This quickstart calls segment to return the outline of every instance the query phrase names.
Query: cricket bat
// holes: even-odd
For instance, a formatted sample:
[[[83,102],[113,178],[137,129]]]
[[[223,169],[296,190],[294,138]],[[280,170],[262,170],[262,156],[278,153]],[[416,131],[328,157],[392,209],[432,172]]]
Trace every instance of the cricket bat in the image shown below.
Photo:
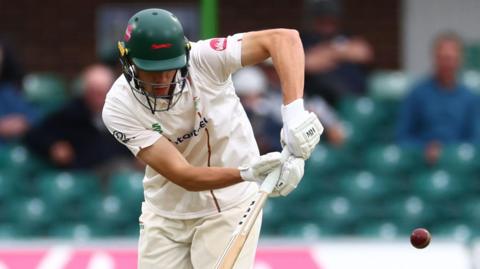
[[[266,201],[269,195],[273,190],[280,176],[281,166],[273,170],[266,178],[260,187],[259,191],[255,197],[251,202],[240,220],[236,228],[232,234],[231,238],[226,248],[223,253],[217,261],[215,269],[232,269],[243,247],[254,224]],[[282,163],[289,155],[288,149],[284,148],[282,152]]]

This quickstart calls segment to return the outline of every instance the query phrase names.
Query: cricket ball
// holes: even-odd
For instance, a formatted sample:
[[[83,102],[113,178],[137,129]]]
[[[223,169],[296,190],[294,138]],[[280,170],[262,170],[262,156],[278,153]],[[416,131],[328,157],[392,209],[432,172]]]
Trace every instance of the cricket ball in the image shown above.
[[[411,243],[415,248],[422,249],[428,246],[431,240],[431,236],[428,230],[427,230],[423,228],[417,228],[411,233],[410,240]]]

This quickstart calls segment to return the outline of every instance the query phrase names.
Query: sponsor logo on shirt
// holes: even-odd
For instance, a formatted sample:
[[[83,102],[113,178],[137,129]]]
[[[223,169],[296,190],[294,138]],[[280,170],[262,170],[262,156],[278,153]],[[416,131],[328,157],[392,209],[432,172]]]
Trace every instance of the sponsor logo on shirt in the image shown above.
[[[217,51],[222,51],[226,49],[227,45],[227,39],[225,38],[215,38],[211,40],[210,43],[211,48]]]
[[[200,122],[198,128],[195,129],[190,132],[178,137],[176,137],[178,138],[174,141],[177,145],[182,143],[186,140],[190,139],[190,138],[198,136],[201,130],[207,126],[208,120],[204,117]]]
[[[132,138],[127,138],[125,134],[121,132],[114,130],[113,133],[112,133],[115,138],[119,141],[125,144],[129,142]]]

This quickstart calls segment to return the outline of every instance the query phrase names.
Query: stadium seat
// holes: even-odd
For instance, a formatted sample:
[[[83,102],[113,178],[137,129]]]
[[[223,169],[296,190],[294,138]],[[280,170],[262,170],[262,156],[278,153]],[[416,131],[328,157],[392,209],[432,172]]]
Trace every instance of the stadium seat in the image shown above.
[[[4,223],[0,224],[0,240],[6,240],[4,239],[10,240],[17,239],[22,236],[22,234],[20,230],[14,225],[9,223]]]
[[[30,198],[17,199],[14,201],[10,201],[8,210],[9,218],[18,230],[28,235],[45,235],[46,230],[53,220],[57,220],[56,212],[48,209],[45,203],[41,198],[37,197],[32,197]]]
[[[141,211],[141,204],[144,199],[143,188],[143,174],[139,172],[135,171],[125,171],[114,174],[110,177],[109,184],[109,193],[118,197],[123,201],[128,210],[135,211],[138,216]]]
[[[281,225],[278,235],[285,237],[292,237],[297,239],[308,240],[318,240],[318,239],[337,235],[346,234],[350,231],[344,231],[338,226],[334,226],[322,225],[321,223],[311,222],[289,222]]]
[[[459,210],[461,214],[461,217],[465,219],[467,222],[471,223],[477,227],[480,226],[480,198],[475,196],[471,197],[465,199],[458,203],[459,205]]]
[[[460,77],[460,81],[471,89],[473,93],[478,94],[480,94],[480,68],[476,70],[466,70],[461,73]]]
[[[344,174],[339,180],[340,192],[344,195],[350,198],[354,201],[358,202],[363,201],[370,201],[382,198],[389,194],[391,190],[391,180],[385,176],[381,177],[377,177],[377,176],[368,171],[355,171]]]
[[[439,161],[439,165],[444,169],[454,172],[459,173],[463,173],[465,174],[474,172],[479,166],[479,159],[477,150],[475,146],[471,144],[461,144],[455,145],[445,146],[442,151]]]
[[[431,228],[431,232],[433,236],[457,241],[462,242],[467,242],[473,239],[479,232],[475,232],[475,228],[468,224],[458,221],[450,221],[443,223],[437,223]]]
[[[425,226],[439,217],[436,209],[433,205],[426,202],[421,198],[417,196],[411,195],[409,196],[403,196],[394,198],[389,201],[384,205],[383,214],[383,218],[391,220],[398,225],[407,229],[412,229],[419,226]]]
[[[82,240],[82,241],[89,240],[97,236],[103,235],[97,230],[93,227],[85,223],[60,223],[50,228],[48,234],[49,236],[59,238],[67,239]]]
[[[420,161],[420,153],[413,150],[403,149],[396,145],[392,144],[387,144],[385,145],[380,145],[371,147],[367,152],[365,157],[364,162],[365,167],[372,171],[376,173],[387,174],[401,174],[406,172],[411,171],[419,167]]]
[[[383,119],[384,113],[382,113],[381,109],[373,99],[366,97],[362,97],[358,98],[348,98],[342,99],[339,106],[339,110],[341,117],[345,120],[350,122],[355,125],[359,127],[371,127],[376,125]]]
[[[467,69],[471,69],[475,70],[480,71],[480,43],[476,42],[468,44],[466,44],[464,51],[464,67]]]
[[[88,210],[87,211],[87,219],[88,223],[97,227],[101,230],[109,231],[109,235],[117,235],[121,233],[121,229],[125,228],[125,224],[126,225],[134,223],[138,223],[138,215],[133,215],[133,213],[124,210],[124,203],[117,196],[109,195],[108,196],[93,198],[88,201],[86,201]]]
[[[26,147],[20,144],[10,144],[0,149],[0,169],[3,170],[15,171],[20,172],[25,175],[31,175],[36,173],[47,168],[47,164],[29,151]]]
[[[363,208],[359,205],[354,203],[348,198],[344,196],[326,196],[320,198],[316,201],[312,202],[313,206],[311,213],[313,218],[319,223],[329,226],[333,226],[346,227],[352,224],[360,218],[364,212],[363,213]]]
[[[56,74],[48,73],[34,73],[26,75],[23,81],[23,87],[27,100],[28,100],[35,105],[44,113],[48,113],[60,107],[64,103],[67,98],[67,94],[64,80]]]
[[[83,172],[66,172],[50,171],[42,173],[37,179],[38,183],[38,193],[47,204],[47,205],[50,210],[55,210],[62,218],[76,220],[82,218],[84,214],[83,206],[86,201],[98,194],[99,190],[98,182],[99,180],[96,176]]]
[[[310,157],[307,161],[305,167],[305,173],[310,175],[309,176],[313,178],[313,175],[319,177],[322,175],[328,174],[333,172],[342,166],[341,158],[339,152],[335,150],[328,146],[322,144],[317,146]]]
[[[364,128],[353,123],[353,122],[346,120],[342,120],[341,124],[344,130],[345,136],[345,141],[343,147],[344,148],[349,151],[353,151],[361,147],[365,147],[371,144],[373,140],[371,138],[371,132],[364,132]]]
[[[468,193],[469,187],[467,186],[468,180],[460,174],[452,174],[444,170],[428,170],[418,174],[418,175],[413,178],[413,192],[418,195],[426,199],[433,201],[444,201],[456,198],[460,196]]]
[[[17,190],[15,186],[17,183],[18,185],[17,180],[19,180],[17,176],[11,173],[6,171],[0,170],[0,204],[4,204],[5,202],[6,201],[12,198],[17,198],[18,194]]]
[[[360,224],[355,231],[357,235],[364,237],[368,237],[384,239],[394,239],[406,234],[405,233],[405,230],[400,227],[397,223],[390,221],[386,220],[384,221],[375,221],[371,222],[371,221]]]
[[[262,231],[269,235],[276,234],[281,224],[287,222],[291,219],[288,212],[289,208],[284,205],[280,199],[268,199],[263,209],[262,227]]]
[[[412,229],[419,226],[424,226],[428,224],[432,221],[438,219],[438,214],[435,209],[431,204],[427,204],[424,200],[419,197],[415,196],[406,196],[390,199],[384,207],[384,217],[389,219],[396,224],[407,229]]]
[[[378,71],[373,74],[369,77],[368,86],[369,95],[374,98],[383,99],[398,100],[404,97],[409,89],[411,82],[409,77],[405,73],[396,71]]]

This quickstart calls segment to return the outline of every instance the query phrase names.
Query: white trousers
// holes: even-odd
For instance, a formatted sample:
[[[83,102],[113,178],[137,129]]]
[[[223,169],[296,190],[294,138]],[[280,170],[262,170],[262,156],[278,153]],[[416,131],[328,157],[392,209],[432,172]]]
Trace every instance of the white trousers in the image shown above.
[[[142,206],[142,213],[140,217],[140,232],[138,254],[138,269],[213,269],[218,259],[223,252],[230,239],[231,235],[242,215],[253,198],[253,196],[238,206],[211,216],[194,219],[182,220],[165,218],[153,213],[144,202]],[[244,269],[253,268],[254,261],[261,225],[261,213],[255,224],[235,265],[234,269]]]

